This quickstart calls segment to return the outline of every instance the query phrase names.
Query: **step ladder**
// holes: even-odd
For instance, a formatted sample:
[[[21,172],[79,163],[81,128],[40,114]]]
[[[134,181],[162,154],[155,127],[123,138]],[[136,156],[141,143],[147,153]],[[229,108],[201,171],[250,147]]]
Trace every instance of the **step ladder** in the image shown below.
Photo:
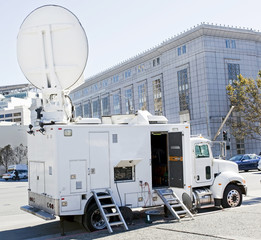
[[[184,215],[184,214],[192,219],[194,219],[192,214],[189,210],[177,196],[173,191],[172,189],[155,189],[158,195],[164,203],[164,204],[168,209],[173,216],[179,221],[180,221],[180,215]]]
[[[94,197],[102,217],[104,221],[109,232],[110,233],[112,233],[113,232],[111,227],[114,226],[119,225],[123,225],[126,231],[127,230],[128,230],[127,224],[126,223],[120,211],[120,210],[113,197],[110,190],[108,189],[106,189],[106,195],[96,195],[98,194],[94,191],[92,191]],[[119,221],[111,222],[109,222],[108,218],[113,217],[118,215]],[[114,208],[116,211],[112,213],[107,213],[103,210],[106,208]],[[106,199],[112,201],[109,203],[104,204],[100,201],[103,200]]]

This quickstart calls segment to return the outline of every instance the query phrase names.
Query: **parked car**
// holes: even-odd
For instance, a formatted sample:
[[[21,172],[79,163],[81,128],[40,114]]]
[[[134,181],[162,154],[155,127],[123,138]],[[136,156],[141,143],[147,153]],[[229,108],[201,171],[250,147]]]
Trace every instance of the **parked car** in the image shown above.
[[[10,171],[6,173],[3,174],[2,178],[6,180],[7,182],[10,179],[15,180],[15,170],[11,170],[13,171]],[[28,171],[26,170],[16,170],[18,171],[18,175],[19,179],[24,179],[28,178]]]
[[[254,170],[259,170],[258,165],[258,164],[261,159],[261,157],[255,154],[239,154],[241,155],[236,155],[229,159],[229,160],[234,162],[238,164],[239,171],[240,170],[245,170],[243,171]]]
[[[261,158],[258,163],[258,170],[261,171]]]

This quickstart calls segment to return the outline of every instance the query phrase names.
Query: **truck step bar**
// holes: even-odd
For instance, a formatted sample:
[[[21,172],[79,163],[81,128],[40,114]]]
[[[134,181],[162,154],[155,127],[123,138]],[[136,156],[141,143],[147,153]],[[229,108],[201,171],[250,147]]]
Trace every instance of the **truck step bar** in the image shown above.
[[[24,206],[20,207],[20,209],[26,212],[30,213],[39,217],[45,220],[52,220],[56,218],[55,216],[51,214],[37,208],[26,205],[27,206]]]
[[[106,189],[106,194],[108,195],[100,195],[102,196],[97,195],[97,192],[93,191],[92,192],[102,217],[105,222],[108,232],[111,233],[113,232],[111,226],[122,225],[124,226],[125,230],[128,230],[127,224],[126,223],[120,211],[120,210],[113,197],[110,190],[108,189]],[[106,214],[104,210],[106,208],[113,208],[117,211],[115,212]],[[112,222],[109,221],[109,217],[113,217],[111,216],[116,216],[120,219],[119,220]],[[110,199],[111,201],[111,203],[106,204],[102,204],[101,200],[103,199]]]
[[[158,195],[164,203],[164,204],[168,209],[173,216],[179,221],[180,221],[180,215],[184,215],[184,214],[192,219],[194,219],[192,214],[189,210],[177,196],[173,190],[171,189],[155,189]]]

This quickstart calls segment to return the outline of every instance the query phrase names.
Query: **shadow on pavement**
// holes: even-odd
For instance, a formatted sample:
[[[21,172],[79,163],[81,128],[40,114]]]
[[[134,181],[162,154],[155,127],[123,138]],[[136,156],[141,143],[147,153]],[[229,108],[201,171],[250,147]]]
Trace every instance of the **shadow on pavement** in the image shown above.
[[[27,227],[18,229],[4,231],[0,232],[0,239],[13,239],[18,240],[31,239],[31,240],[35,239],[39,240],[50,239],[48,240],[61,239],[65,240],[70,239],[97,239],[108,236],[117,236],[118,234],[126,232],[122,226],[113,227],[113,233],[111,234],[108,233],[107,229],[90,233],[85,230],[79,223],[66,221],[64,223],[65,236],[61,236],[60,221],[52,222],[31,227]],[[151,216],[152,223],[149,224],[145,222],[146,218],[143,215],[138,218],[133,220],[132,224],[128,225],[129,231],[133,231],[133,230],[145,228],[151,225],[151,224],[158,225],[169,223],[173,223],[177,222],[172,218],[174,217],[165,218],[158,216]]]
[[[243,200],[242,205],[252,205],[261,203],[261,197],[255,197],[257,198],[252,198],[249,200]]]
[[[49,235],[53,235],[57,234],[57,236],[60,236],[61,230],[59,221],[55,221],[55,222],[48,223],[35,226],[31,227],[27,227],[18,229],[4,231],[0,232],[0,239],[13,239],[17,240],[28,239],[47,239],[46,237]],[[85,230],[83,229],[79,223],[74,222],[70,222],[64,221],[65,231],[69,232],[73,231],[84,232]]]

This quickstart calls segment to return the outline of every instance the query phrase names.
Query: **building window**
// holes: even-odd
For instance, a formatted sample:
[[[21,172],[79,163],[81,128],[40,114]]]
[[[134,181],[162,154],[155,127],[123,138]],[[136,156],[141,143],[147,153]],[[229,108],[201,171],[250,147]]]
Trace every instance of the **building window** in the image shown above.
[[[125,75],[125,79],[130,77],[131,75],[131,69],[130,69],[126,71],[125,70],[124,77]]]
[[[182,46],[182,54],[185,54],[186,52],[186,45]]]
[[[237,154],[245,154],[245,148],[244,139],[236,139],[236,146]]]
[[[12,116],[11,112],[10,114],[5,114],[5,118],[13,117]]]
[[[82,117],[83,116],[82,113],[82,107],[83,106],[79,105],[75,107],[75,113],[76,117],[81,116]]]
[[[4,115],[2,114],[1,113],[0,118],[4,118]]]
[[[21,112],[17,112],[19,113],[14,113],[14,117],[16,117],[21,116]]]
[[[102,85],[103,87],[107,87],[109,82],[109,81],[110,80],[106,79],[102,81]]]
[[[159,57],[155,59],[153,59],[153,67],[158,66],[156,65],[160,65],[160,57]]]
[[[101,101],[102,107],[102,116],[109,116],[110,114],[110,107],[109,100],[109,96],[104,96],[106,97],[102,97]]]
[[[236,47],[236,41],[234,40],[227,39],[225,40],[226,48],[231,48],[235,49]]]
[[[236,44],[235,40],[231,40],[231,47],[235,49],[236,48]]]
[[[119,114],[121,113],[120,108],[120,95],[119,93],[115,93],[113,96],[113,114]]]
[[[140,64],[142,65],[139,65],[137,69],[138,73],[145,71],[144,70],[144,64]]]
[[[99,104],[99,99],[95,99],[97,100],[93,100],[92,103],[92,114],[93,112],[92,116],[95,118],[99,118],[100,117]]]
[[[91,109],[90,102],[86,102],[88,103],[84,103],[83,108],[83,117],[90,118],[91,118],[92,114],[91,113]]]
[[[226,48],[230,48],[230,40],[225,40],[226,46]]]
[[[181,70],[177,72],[178,82],[179,100],[180,107],[180,111],[190,110],[189,109],[189,92],[188,75],[187,68],[182,70]]]
[[[161,115],[163,114],[162,101],[162,92],[161,83],[160,79],[158,79],[153,81],[153,91],[154,105],[154,109],[155,115]]]
[[[227,64],[228,70],[228,79],[230,84],[232,84],[233,80],[236,80],[238,75],[240,74],[240,66],[239,64],[235,64],[229,63]]]
[[[21,118],[16,118],[12,120],[15,122],[21,122]]]
[[[178,47],[177,50],[178,56],[179,56],[186,53],[186,45],[181,46],[183,47]]]
[[[177,51],[178,51],[178,56],[182,55],[181,54],[181,47],[179,47]]]
[[[130,89],[126,89],[125,92],[125,100],[126,114],[130,114],[134,113],[133,100],[133,95],[132,88],[128,88]]]
[[[74,99],[78,99],[82,97],[82,91],[78,91],[74,93]]]
[[[147,110],[147,104],[146,97],[147,99],[146,93],[147,95],[146,90],[146,83],[143,83],[139,85],[138,88],[138,104],[139,110]]]
[[[82,93],[84,96],[88,94],[88,88],[84,88],[82,91]]]
[[[116,75],[112,77],[112,83],[116,83],[119,82],[119,75]]]

